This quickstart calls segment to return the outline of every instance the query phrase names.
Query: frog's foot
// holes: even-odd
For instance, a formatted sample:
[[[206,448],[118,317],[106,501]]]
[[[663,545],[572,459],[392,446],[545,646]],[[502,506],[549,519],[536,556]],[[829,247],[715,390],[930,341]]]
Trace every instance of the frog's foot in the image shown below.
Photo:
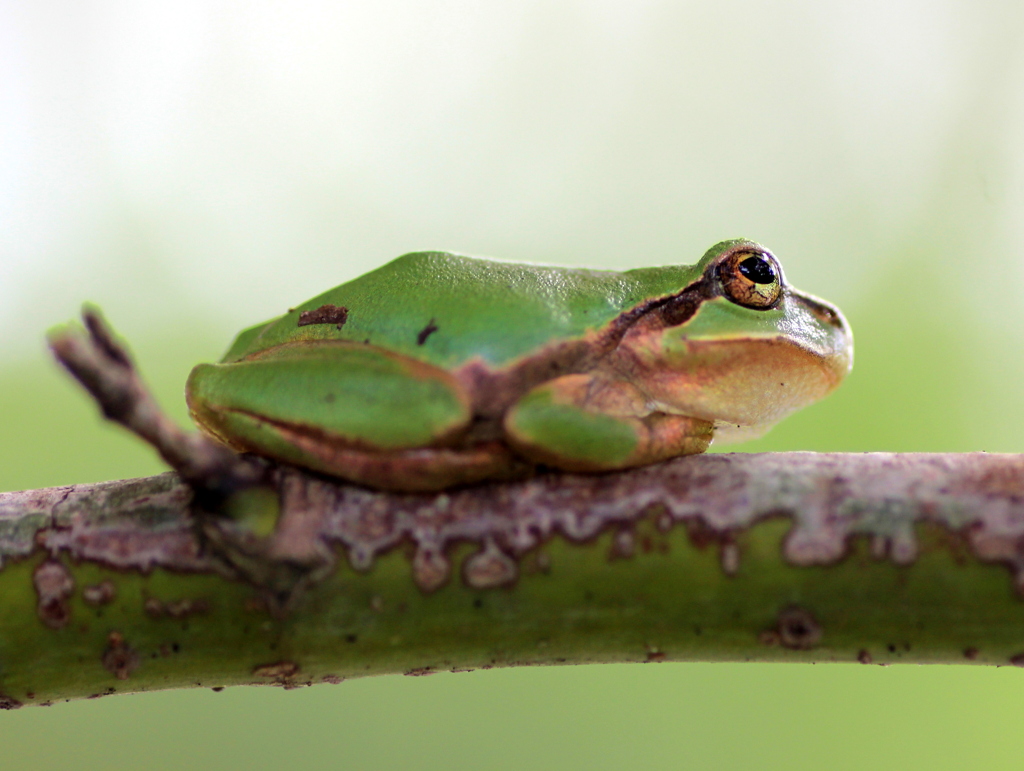
[[[646,408],[646,399],[637,388],[624,381],[609,381],[594,375],[579,374],[562,377],[541,385],[529,392],[505,415],[504,426],[508,443],[518,452],[531,460],[569,471],[612,471],[651,463],[680,455],[701,453],[706,450],[712,438],[713,423],[696,418],[651,411]]]

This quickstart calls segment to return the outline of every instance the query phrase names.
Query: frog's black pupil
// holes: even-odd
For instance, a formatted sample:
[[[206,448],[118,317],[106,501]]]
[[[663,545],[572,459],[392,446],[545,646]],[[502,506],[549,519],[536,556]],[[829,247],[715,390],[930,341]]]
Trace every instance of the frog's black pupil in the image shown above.
[[[774,283],[777,279],[774,269],[770,262],[759,256],[751,256],[744,260],[739,265],[739,270],[746,278],[757,284],[769,284]]]

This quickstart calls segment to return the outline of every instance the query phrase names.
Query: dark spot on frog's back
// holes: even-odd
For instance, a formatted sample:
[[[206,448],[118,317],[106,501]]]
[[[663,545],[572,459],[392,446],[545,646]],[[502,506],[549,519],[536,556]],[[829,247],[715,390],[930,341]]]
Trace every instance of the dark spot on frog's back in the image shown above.
[[[694,316],[702,301],[701,297],[693,295],[683,295],[666,302],[660,309],[660,314],[665,325],[670,327],[681,325]]]
[[[430,336],[439,329],[434,319],[431,319],[426,326],[417,334],[417,344],[421,346],[425,343]]]
[[[303,326],[321,324],[336,324],[339,329],[346,323],[348,315],[348,309],[343,306],[337,306],[330,304],[325,304],[313,310],[300,312],[297,326],[301,327]]]

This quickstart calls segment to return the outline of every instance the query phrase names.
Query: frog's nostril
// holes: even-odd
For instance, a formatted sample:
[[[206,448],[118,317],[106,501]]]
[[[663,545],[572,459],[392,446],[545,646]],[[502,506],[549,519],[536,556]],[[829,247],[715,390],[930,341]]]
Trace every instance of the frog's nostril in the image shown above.
[[[809,311],[820,321],[836,328],[841,329],[845,327],[845,323],[842,317],[837,310],[830,306],[815,300],[805,295],[802,299]]]

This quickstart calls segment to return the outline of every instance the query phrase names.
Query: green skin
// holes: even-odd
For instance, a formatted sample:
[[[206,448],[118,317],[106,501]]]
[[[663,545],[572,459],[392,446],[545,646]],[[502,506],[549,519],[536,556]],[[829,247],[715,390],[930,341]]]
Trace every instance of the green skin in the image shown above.
[[[439,252],[413,253],[318,296],[278,318],[243,331],[219,364],[201,364],[191,372],[186,391],[191,414],[202,430],[231,447],[384,489],[423,491],[521,475],[541,464],[569,471],[611,471],[704,451],[713,438],[735,440],[759,434],[783,416],[829,393],[852,365],[852,335],[837,308],[787,286],[775,258],[762,246],[742,239],[717,243],[696,265],[644,268],[620,272],[506,263]]]

